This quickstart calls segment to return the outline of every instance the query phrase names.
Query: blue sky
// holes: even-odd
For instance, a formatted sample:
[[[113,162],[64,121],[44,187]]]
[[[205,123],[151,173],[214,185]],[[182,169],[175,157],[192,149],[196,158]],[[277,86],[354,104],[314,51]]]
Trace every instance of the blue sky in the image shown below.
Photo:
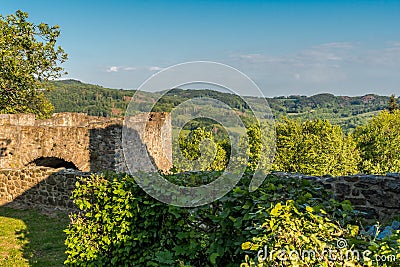
[[[117,1],[88,1],[0,0],[0,11],[2,15],[13,13],[18,9],[28,12],[32,21],[61,25],[61,37],[59,43],[69,55],[69,61],[63,65],[69,74],[65,77],[114,88],[137,88],[148,78],[163,68],[187,61],[206,60],[227,64],[245,73],[256,82],[266,96],[298,94],[308,95],[325,92],[341,95],[363,95],[369,93],[388,95],[392,93],[400,95],[400,1]]]

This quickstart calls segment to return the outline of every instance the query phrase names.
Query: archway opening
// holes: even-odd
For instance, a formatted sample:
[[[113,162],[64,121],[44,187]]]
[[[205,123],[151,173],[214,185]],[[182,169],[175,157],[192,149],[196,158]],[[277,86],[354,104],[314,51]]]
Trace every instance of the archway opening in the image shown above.
[[[29,164],[27,165],[32,165],[48,167],[55,168],[61,168],[63,167],[67,169],[73,169],[78,170],[78,169],[74,163],[70,162],[60,158],[54,157],[41,157],[36,159]]]

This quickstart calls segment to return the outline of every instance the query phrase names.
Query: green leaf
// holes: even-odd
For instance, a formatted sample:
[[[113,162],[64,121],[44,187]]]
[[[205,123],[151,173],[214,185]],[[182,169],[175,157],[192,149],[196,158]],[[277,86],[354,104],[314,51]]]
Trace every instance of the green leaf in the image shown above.
[[[216,260],[219,255],[219,254],[215,252],[211,254],[210,257],[210,261],[212,264],[216,264]]]

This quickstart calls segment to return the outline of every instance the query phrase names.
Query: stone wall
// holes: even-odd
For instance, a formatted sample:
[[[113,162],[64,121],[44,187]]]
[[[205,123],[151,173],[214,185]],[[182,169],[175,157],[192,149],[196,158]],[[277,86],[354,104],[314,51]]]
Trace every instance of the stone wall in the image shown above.
[[[92,171],[109,170],[123,172],[127,171],[124,161],[121,138],[123,126],[123,120],[119,118],[109,118],[89,116],[79,113],[56,113],[50,119],[40,120],[35,120],[35,116],[30,114],[0,114],[0,169],[21,169],[41,158],[48,158],[52,157],[61,159],[69,163],[73,163],[78,170],[85,171]],[[171,140],[171,121],[168,113],[149,113],[130,117],[130,121],[134,121],[137,133],[130,142],[137,144],[138,151],[132,151],[133,162],[137,163],[136,169],[145,170],[149,162],[144,162],[145,154],[149,153],[158,169],[167,171],[171,166],[172,151]]]
[[[70,198],[72,190],[75,188],[76,176],[83,176],[89,174],[74,170],[69,170],[64,168],[56,169],[45,167],[28,167],[20,170],[0,170],[0,205],[8,204],[13,207],[32,208],[36,208],[48,210],[74,210],[74,204]]]
[[[371,219],[378,218],[382,219],[396,215],[400,215],[400,173],[390,173],[385,176],[373,175],[366,175],[362,174],[358,175],[334,177],[321,177],[309,176],[298,174],[292,174],[280,172],[276,172],[275,175],[283,178],[290,177],[301,179],[305,179],[317,182],[321,184],[326,188],[333,191],[334,198],[341,201],[344,200],[348,200],[354,205],[356,209],[365,213],[364,217]]]
[[[85,176],[91,174],[74,170],[70,170],[62,168],[57,169],[42,167],[30,167],[19,170],[0,170],[0,205],[9,204],[25,207],[37,207],[51,209],[73,209],[73,204],[70,198],[71,192],[74,188],[77,176]],[[400,174],[388,174],[387,176],[365,175],[358,175],[338,177],[319,177],[277,172],[275,175],[284,179],[290,177],[311,180],[321,184],[326,188],[332,190],[334,197],[338,200],[349,200],[359,210],[365,212],[365,217],[372,219],[383,219],[397,215],[400,215]]]

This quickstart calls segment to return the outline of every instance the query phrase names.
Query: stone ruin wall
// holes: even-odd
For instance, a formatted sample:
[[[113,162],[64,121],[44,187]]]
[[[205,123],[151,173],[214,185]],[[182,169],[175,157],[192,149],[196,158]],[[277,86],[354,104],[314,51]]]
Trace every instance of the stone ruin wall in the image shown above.
[[[62,168],[58,169],[37,166],[39,167],[28,167],[18,170],[6,169],[0,170],[0,205],[6,205],[19,208],[37,208],[41,210],[66,210],[73,211],[75,207],[71,199],[71,193],[75,186],[77,176],[84,176],[89,174],[75,170]]]
[[[400,215],[400,173],[389,173],[385,176],[377,175],[371,175],[361,174],[348,176],[330,177],[320,177],[289,173],[277,172],[273,174],[284,179],[290,177],[300,179],[307,179],[319,183],[325,188],[332,191],[334,199],[341,201],[345,200],[349,200],[356,209],[364,213],[364,217],[368,219],[380,218],[382,219],[395,216],[396,215]]]
[[[122,133],[123,119],[119,118],[109,118],[89,116],[79,113],[56,113],[50,119],[40,120],[35,120],[35,116],[31,114],[0,114],[0,169],[21,169],[39,158],[55,157],[73,163],[81,171],[93,171],[110,170],[120,172],[127,172],[122,147],[121,137]],[[171,122],[169,113],[149,113],[130,117],[136,124],[138,134],[134,136],[132,142],[139,144],[143,149],[131,153],[132,159],[137,165],[138,169],[145,171],[148,164],[144,160],[144,153],[148,152],[159,170],[168,170],[171,166],[172,150],[171,139]]]
[[[10,203],[14,206],[64,210],[74,210],[74,205],[70,199],[71,193],[75,186],[76,177],[90,175],[76,170],[70,170],[62,168],[57,169],[42,167],[30,167],[19,170],[0,170],[0,205]],[[370,175],[359,175],[335,177],[318,177],[295,174],[283,173],[279,172],[274,174],[283,179],[290,177],[311,180],[321,184],[327,189],[332,190],[334,198],[341,201],[347,199],[354,205],[356,209],[365,213],[364,217],[368,219],[383,219],[400,214],[400,174],[390,174],[386,176]]]

